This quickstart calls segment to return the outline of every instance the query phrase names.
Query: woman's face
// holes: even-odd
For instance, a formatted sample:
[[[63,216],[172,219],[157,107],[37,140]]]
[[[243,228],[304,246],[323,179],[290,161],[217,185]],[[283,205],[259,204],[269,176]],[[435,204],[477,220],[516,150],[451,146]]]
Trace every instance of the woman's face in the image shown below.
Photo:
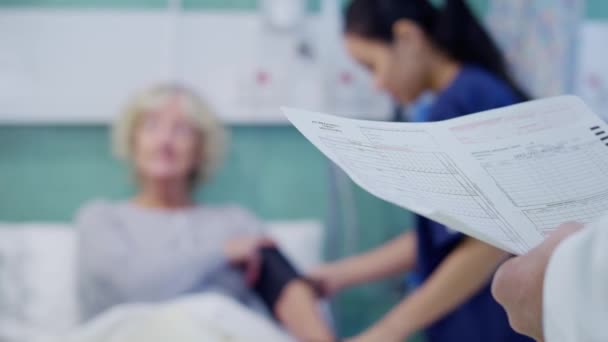
[[[176,96],[156,110],[143,113],[136,127],[134,138],[134,162],[138,176],[148,180],[164,181],[169,180],[187,180],[198,166],[201,146],[201,136],[192,119],[186,115],[182,109],[180,97]]]
[[[414,101],[418,96],[426,90],[428,77],[426,57],[426,51],[414,40],[406,41],[399,39],[391,44],[375,40],[367,39],[355,34],[347,34],[345,38],[346,47],[352,57],[372,73],[374,85],[379,89],[387,93],[397,102],[404,104]]]

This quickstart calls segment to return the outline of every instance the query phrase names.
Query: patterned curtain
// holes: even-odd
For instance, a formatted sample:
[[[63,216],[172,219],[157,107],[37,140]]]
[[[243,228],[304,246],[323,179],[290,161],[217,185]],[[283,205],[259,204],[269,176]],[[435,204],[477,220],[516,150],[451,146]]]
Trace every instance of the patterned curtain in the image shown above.
[[[558,95],[572,92],[574,87],[576,44],[584,4],[584,0],[489,0],[489,12],[487,18],[487,25],[498,43],[502,47],[516,80],[534,97],[542,97]]]

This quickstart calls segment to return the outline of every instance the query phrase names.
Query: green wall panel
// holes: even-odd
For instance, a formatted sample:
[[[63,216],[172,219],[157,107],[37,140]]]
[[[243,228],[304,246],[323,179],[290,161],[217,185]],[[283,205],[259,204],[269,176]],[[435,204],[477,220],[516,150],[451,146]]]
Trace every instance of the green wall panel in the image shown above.
[[[468,0],[468,2],[476,13],[479,15],[483,15],[487,12],[488,4],[490,0]],[[445,2],[447,0],[428,0],[430,1],[437,6],[442,6]]]
[[[476,13],[481,16],[485,14],[488,10],[489,0],[469,0],[469,2],[471,6]]]
[[[597,20],[608,19],[608,1],[604,0],[586,0],[586,17],[589,19]]]
[[[56,8],[108,8],[117,9],[130,8],[137,9],[146,8],[151,9],[167,7],[167,0],[0,0],[0,7],[30,7],[43,8],[47,7]],[[187,9],[242,10],[253,10],[257,8],[257,4],[259,0],[183,0],[183,6]],[[603,19],[608,18],[608,1],[602,0],[586,0],[586,17],[590,19]],[[490,0],[469,0],[474,10],[481,15],[487,12],[488,6]],[[310,11],[318,11],[321,0],[308,0],[307,5]],[[433,0],[440,3],[443,0]]]
[[[112,158],[109,148],[108,131],[105,127],[5,127],[0,127],[0,220],[20,221],[25,220],[69,220],[81,202],[94,198],[119,198],[129,196],[132,192],[133,186],[126,166]],[[200,201],[217,202],[237,202],[249,207],[265,218],[324,218],[327,205],[327,163],[321,154],[291,127],[237,127],[232,129],[233,139],[226,163],[217,177],[197,194]]]

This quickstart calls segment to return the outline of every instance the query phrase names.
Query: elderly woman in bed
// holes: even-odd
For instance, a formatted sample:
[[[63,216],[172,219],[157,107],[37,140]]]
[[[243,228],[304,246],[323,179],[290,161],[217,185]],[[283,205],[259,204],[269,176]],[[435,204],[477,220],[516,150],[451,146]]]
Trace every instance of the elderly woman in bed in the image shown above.
[[[184,295],[209,291],[218,291],[254,309],[268,308],[290,333],[299,339],[323,341],[332,339],[332,334],[318,314],[315,293],[287,264],[262,231],[260,222],[249,211],[234,205],[215,206],[195,204],[192,193],[199,182],[208,180],[221,158],[226,139],[223,128],[202,100],[189,90],[179,86],[162,85],[143,92],[134,97],[115,128],[115,140],[118,154],[130,161],[139,189],[134,198],[119,202],[96,201],[83,207],[77,215],[77,225],[79,229],[79,283],[83,318],[88,319],[118,304],[137,302],[161,302]]]

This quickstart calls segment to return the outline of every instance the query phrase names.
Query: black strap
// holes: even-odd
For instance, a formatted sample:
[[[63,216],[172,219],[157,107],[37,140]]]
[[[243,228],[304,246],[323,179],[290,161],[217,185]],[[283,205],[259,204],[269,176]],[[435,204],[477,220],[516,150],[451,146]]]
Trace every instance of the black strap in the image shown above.
[[[279,299],[284,289],[291,281],[302,278],[298,272],[294,267],[278,249],[274,247],[265,247],[260,250],[261,256],[261,264],[259,277],[254,287],[254,289],[264,302],[271,312],[274,312],[275,304]]]

